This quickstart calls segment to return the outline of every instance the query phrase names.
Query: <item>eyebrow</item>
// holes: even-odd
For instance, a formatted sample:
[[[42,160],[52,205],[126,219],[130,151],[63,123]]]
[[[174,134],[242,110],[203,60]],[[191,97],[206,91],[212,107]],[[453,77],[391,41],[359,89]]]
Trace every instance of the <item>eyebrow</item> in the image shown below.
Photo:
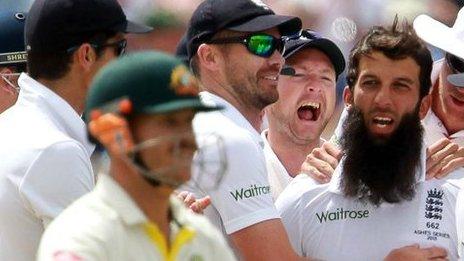
[[[399,78],[395,78],[395,80],[402,81],[403,81],[410,84],[414,84],[415,82],[415,81],[407,77],[397,77]]]
[[[397,77],[393,80],[405,82],[410,84],[414,84],[416,82],[408,77],[402,76],[398,77]],[[365,74],[360,76],[359,78],[374,78],[378,79],[379,77],[373,74],[367,73]]]

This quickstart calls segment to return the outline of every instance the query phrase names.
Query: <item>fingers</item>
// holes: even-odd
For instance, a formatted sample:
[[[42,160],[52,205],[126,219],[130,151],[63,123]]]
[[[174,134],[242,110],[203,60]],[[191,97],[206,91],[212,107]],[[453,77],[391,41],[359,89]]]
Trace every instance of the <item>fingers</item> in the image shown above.
[[[322,148],[317,148],[313,150],[310,155],[312,156],[316,159],[320,160],[329,164],[332,169],[335,169],[339,163],[337,158],[335,157],[327,151]],[[331,151],[335,153],[337,152],[333,151]]]
[[[459,147],[458,145],[446,139],[447,140],[441,140],[434,144],[428,148],[428,156],[426,164],[427,172],[427,179],[429,179],[436,176],[445,165],[455,157],[455,153],[458,151]]]
[[[425,257],[425,258],[430,259],[437,260],[435,259],[440,259],[440,258],[444,260],[447,258],[447,250],[443,248],[439,247],[432,247],[428,248],[423,248],[422,250],[424,251]]]
[[[190,209],[194,212],[198,214],[202,214],[205,209],[211,204],[211,198],[208,196],[205,197],[197,200],[190,206]]]
[[[432,155],[441,150],[449,144],[452,142],[447,138],[442,138],[427,148],[426,152],[428,153],[426,155],[428,159],[431,155]]]
[[[458,169],[459,168],[464,167],[464,148],[462,147],[455,153],[447,157],[443,160],[443,166],[438,172],[435,176],[437,178],[443,178],[447,176],[450,173]]]
[[[331,174],[330,176],[328,176],[324,174],[315,167],[310,164],[311,163],[305,162],[302,165],[301,172],[307,174],[319,183],[324,184],[329,182],[331,178]]]
[[[330,155],[337,160],[337,163],[341,159],[343,155],[343,151],[337,147],[337,146],[330,142],[323,142],[325,143],[321,146],[323,150],[324,150]]]

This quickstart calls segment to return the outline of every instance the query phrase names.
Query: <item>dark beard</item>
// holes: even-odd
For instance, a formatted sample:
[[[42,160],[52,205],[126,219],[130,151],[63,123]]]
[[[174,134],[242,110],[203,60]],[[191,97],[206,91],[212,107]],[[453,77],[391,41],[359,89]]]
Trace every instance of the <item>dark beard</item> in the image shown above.
[[[389,138],[377,138],[372,136],[367,128],[361,111],[352,105],[344,124],[344,131],[340,141],[345,154],[344,164],[342,170],[342,178],[341,187],[345,195],[369,201],[377,206],[382,202],[395,203],[405,200],[410,200],[415,196],[416,171],[420,166],[423,129],[419,117],[419,106],[411,113],[404,115],[398,127]]]

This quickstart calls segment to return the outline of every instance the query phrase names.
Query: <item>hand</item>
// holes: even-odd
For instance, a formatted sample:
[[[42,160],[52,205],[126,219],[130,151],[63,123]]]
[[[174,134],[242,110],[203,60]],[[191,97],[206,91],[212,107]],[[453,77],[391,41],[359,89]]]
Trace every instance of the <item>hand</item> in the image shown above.
[[[464,167],[464,148],[460,146],[446,138],[443,138],[430,146],[427,150],[427,157],[426,166],[427,172],[426,179],[437,178],[441,178],[445,177],[450,173],[455,170],[461,167]]]
[[[343,154],[341,150],[331,143],[329,142],[325,142],[320,148],[315,148],[306,158],[301,167],[301,172],[306,174],[310,176],[320,183],[328,183]]]
[[[109,113],[102,115],[94,113],[90,122],[88,126],[90,134],[104,146],[110,155],[114,156],[118,156],[125,155],[133,148],[133,140],[129,130],[128,124],[125,118],[113,113]]]
[[[204,209],[205,209],[211,204],[211,200],[209,196],[206,196],[202,198],[198,199],[197,200],[193,194],[187,191],[182,191],[177,194],[177,197],[183,201],[186,207],[187,207],[192,211],[195,213],[199,214],[203,214]]]
[[[387,261],[411,261],[432,260],[447,260],[447,253],[446,249],[438,247],[421,248],[416,244],[414,245],[408,246],[392,250],[384,260]]]

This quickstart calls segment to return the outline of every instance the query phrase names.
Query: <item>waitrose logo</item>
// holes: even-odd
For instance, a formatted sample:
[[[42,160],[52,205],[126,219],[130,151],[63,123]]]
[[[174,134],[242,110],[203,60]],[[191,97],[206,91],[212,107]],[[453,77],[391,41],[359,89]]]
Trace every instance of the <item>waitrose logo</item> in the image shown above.
[[[240,200],[267,194],[271,193],[270,192],[270,186],[259,186],[255,184],[253,185],[252,185],[248,188],[244,188],[238,189],[234,191],[230,191],[230,193],[235,200],[238,201]]]

